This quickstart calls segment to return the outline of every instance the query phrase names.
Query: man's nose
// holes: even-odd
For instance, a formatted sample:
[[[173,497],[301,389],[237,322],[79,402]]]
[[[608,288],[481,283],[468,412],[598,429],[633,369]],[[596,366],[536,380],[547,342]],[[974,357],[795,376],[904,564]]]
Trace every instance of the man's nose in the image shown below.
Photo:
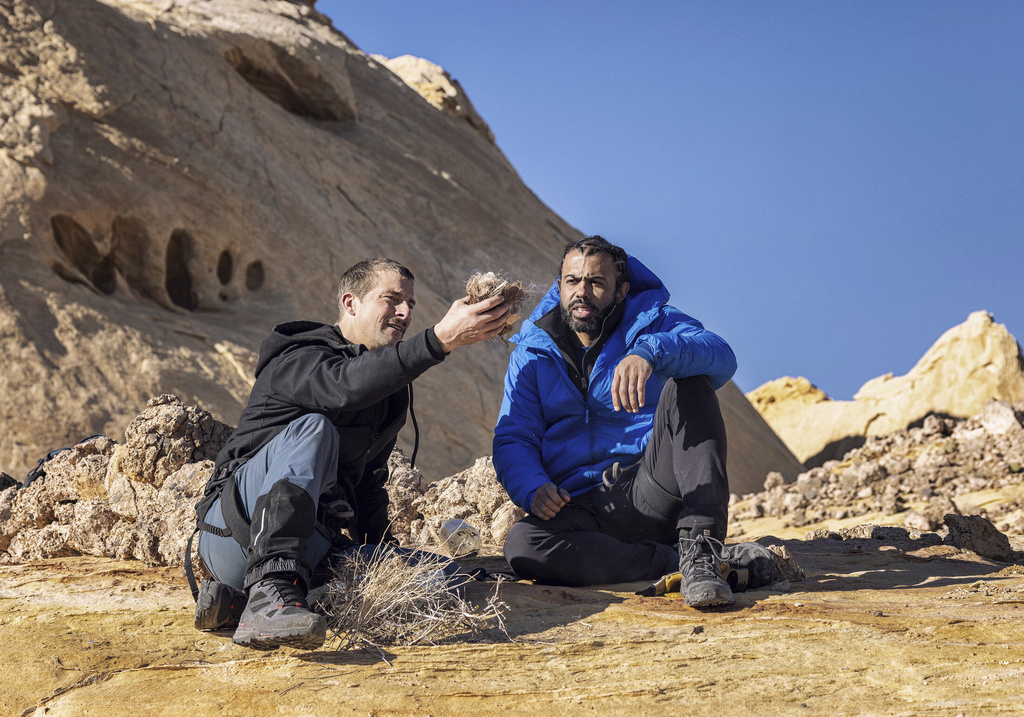
[[[396,315],[403,318],[407,318],[411,315],[412,311],[412,305],[408,301],[404,301],[396,305]]]

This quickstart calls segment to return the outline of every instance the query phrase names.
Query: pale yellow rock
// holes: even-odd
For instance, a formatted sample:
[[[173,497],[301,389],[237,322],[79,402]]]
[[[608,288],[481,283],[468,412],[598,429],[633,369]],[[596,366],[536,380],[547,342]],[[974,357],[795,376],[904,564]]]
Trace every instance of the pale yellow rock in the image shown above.
[[[971,313],[965,322],[945,332],[906,375],[897,377],[889,374],[873,379],[864,384],[851,401],[833,401],[806,379],[786,377],[767,383],[746,395],[749,400],[797,457],[812,466],[840,456],[862,436],[884,435],[906,427],[930,413],[967,417],[976,414],[988,400],[994,398],[1011,403],[1024,399],[1024,357],[1016,340],[1003,325],[995,323],[986,311]]]
[[[494,142],[494,136],[488,125],[476,111],[460,83],[441,67],[423,58],[407,55],[390,58],[378,55],[372,55],[373,59],[378,60],[435,107],[465,121],[489,141]]]

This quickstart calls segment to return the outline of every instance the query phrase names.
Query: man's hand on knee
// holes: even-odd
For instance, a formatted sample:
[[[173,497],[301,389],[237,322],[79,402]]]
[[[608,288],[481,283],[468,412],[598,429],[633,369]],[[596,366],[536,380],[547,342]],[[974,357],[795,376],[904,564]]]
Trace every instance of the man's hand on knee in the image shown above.
[[[611,393],[614,410],[618,411],[624,408],[627,412],[635,413],[645,405],[645,391],[646,383],[653,371],[651,366],[645,359],[635,355],[627,355],[617,366],[614,372],[611,389]]]
[[[537,490],[531,503],[530,513],[544,520],[548,520],[554,517],[564,505],[570,501],[570,495],[567,491],[560,489],[552,482],[548,482],[541,485]]]

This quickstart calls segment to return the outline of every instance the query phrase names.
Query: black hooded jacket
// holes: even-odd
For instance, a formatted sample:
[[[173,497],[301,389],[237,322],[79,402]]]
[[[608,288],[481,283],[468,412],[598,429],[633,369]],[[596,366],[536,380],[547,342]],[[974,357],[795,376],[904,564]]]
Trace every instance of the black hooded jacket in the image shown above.
[[[291,421],[313,412],[326,416],[339,432],[338,484],[320,501],[347,500],[356,513],[348,526],[354,540],[372,543],[388,538],[387,459],[406,420],[411,382],[429,368],[440,363],[446,357],[431,328],[397,344],[372,350],[347,342],[336,326],[304,320],[279,324],[261,344],[255,383],[236,429],[218,455],[213,477],[207,487],[207,495],[197,508],[210,504],[219,492],[218,477],[232,473],[282,431]]]

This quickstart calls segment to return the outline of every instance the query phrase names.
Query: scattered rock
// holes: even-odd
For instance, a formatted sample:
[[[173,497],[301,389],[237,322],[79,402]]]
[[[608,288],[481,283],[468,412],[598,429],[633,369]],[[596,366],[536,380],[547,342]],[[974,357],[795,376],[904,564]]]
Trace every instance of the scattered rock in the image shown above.
[[[1004,402],[992,401],[973,418],[958,419],[929,415],[920,426],[898,430],[884,436],[867,437],[863,445],[847,452],[840,461],[829,461],[798,475],[793,483],[783,483],[777,474],[768,474],[762,492],[734,497],[729,505],[730,523],[766,516],[781,519],[788,528],[826,520],[846,519],[874,512],[901,517],[905,527],[922,533],[943,529],[943,516],[959,512],[955,503],[957,496],[982,490],[994,490],[1024,484],[1024,432],[1017,421],[1021,410]],[[989,501],[979,512],[1005,529],[1018,520],[1024,525],[1024,506],[1011,499],[1000,502]]]
[[[150,401],[146,410],[128,428],[124,445],[101,435],[61,452],[44,464],[44,475],[22,489],[19,484],[0,492],[0,564],[80,554],[137,559],[152,565],[180,565],[186,542],[194,527],[194,507],[213,469],[212,459],[232,430],[202,409],[184,404],[174,396],[164,395]]]
[[[389,515],[392,521],[392,531],[404,544],[419,545],[441,545],[438,528],[451,518],[462,518],[479,531],[482,543],[501,546],[512,525],[526,514],[512,503],[498,481],[490,457],[480,458],[470,469],[428,485],[415,469],[410,468],[408,460],[397,448],[389,460],[391,475],[388,485],[390,498]]]
[[[983,407],[977,418],[987,433],[994,436],[1002,435],[1012,430],[1020,430],[1022,426],[1020,420],[1011,404],[997,399],[990,399]]]
[[[944,521],[949,529],[949,534],[946,542],[960,549],[972,551],[983,557],[995,560],[1006,560],[1011,556],[1012,552],[1008,538],[997,529],[990,521],[978,515],[964,516],[950,514],[943,517]]]
[[[149,400],[142,414],[129,425],[125,432],[125,444],[116,449],[110,463],[109,472],[135,482],[146,483],[159,488],[167,477],[186,464],[214,459],[233,429],[229,426],[214,419],[210,413],[194,406],[186,406],[175,396],[165,394]]]
[[[766,546],[772,554],[775,564],[777,576],[776,583],[800,582],[806,579],[806,575],[785,546],[777,542],[775,538],[770,536],[755,541]]]

